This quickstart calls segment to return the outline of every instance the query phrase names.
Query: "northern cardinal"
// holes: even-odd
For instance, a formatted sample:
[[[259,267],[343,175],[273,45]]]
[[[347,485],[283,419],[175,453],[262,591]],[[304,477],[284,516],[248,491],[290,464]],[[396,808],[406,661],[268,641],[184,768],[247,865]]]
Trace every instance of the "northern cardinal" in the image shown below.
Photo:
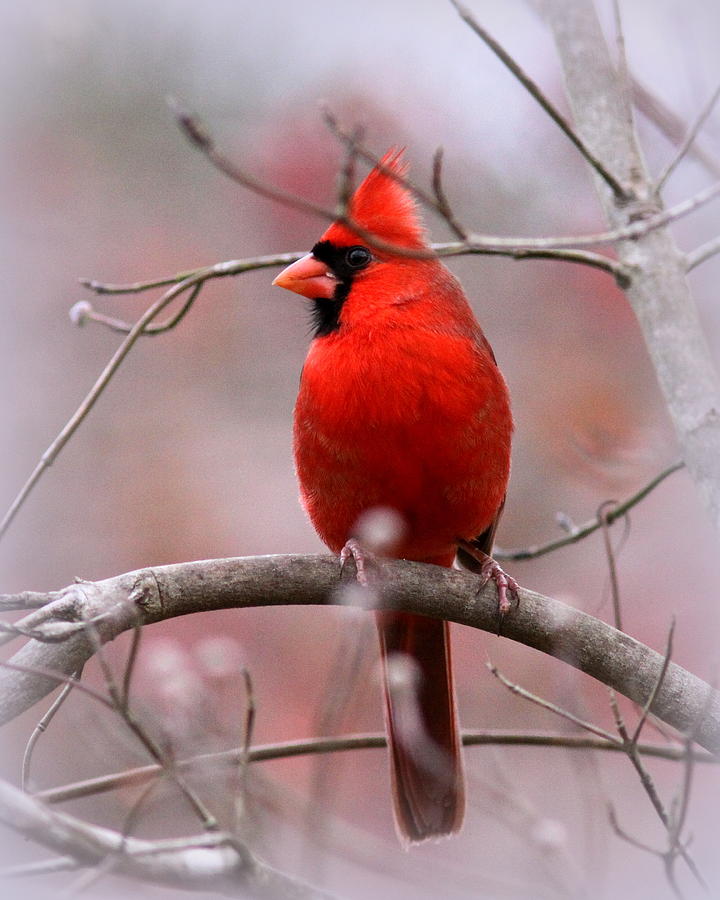
[[[508,605],[507,590],[517,588],[489,556],[508,481],[512,424],[508,391],[493,354],[456,278],[431,254],[407,256],[376,248],[338,221],[327,229],[310,253],[282,271],[273,283],[313,300],[314,336],[303,368],[294,417],[294,452],[303,503],[320,538],[343,558],[354,555],[361,575],[364,557],[355,537],[360,516],[376,508],[390,508],[399,514],[405,528],[389,556],[450,567],[458,552],[475,557],[484,580],[495,577],[502,610]],[[401,612],[376,613],[385,675],[384,685],[396,828],[405,845],[458,832],[464,816],[464,779],[447,622]],[[350,220],[379,240],[398,248],[428,251],[429,247],[412,194],[400,181],[407,171],[400,151],[389,151],[358,187],[349,204]],[[413,662],[415,693],[408,702],[408,682],[397,678],[396,653]]]

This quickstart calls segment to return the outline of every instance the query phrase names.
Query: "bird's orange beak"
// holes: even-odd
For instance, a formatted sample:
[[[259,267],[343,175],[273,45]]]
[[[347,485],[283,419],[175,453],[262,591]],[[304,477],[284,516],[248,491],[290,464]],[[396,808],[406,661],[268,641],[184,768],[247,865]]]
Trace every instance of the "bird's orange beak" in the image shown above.
[[[287,267],[273,280],[272,284],[292,291],[310,299],[332,299],[338,281],[332,274],[327,265],[316,259],[311,252]]]

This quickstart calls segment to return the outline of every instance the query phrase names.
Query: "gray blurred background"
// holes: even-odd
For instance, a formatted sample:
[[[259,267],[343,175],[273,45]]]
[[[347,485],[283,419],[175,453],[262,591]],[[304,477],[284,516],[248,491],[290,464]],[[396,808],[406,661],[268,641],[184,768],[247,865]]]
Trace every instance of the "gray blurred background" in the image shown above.
[[[260,178],[331,206],[341,150],[318,114],[322,100],[347,124],[363,123],[374,151],[405,144],[417,183],[428,185],[434,148],[444,145],[446,189],[460,221],[485,234],[543,235],[603,230],[591,180],[567,142],[444,1],[174,2],[43,0],[1,2],[3,310],[0,386],[4,415],[0,501],[5,509],[42,453],[89,389],[120,339],[99,326],[74,327],[67,310],[84,295],[78,277],[120,282],[148,279],[227,259],[310,248],[325,224],[252,195],[218,174],[179,134],[165,100],[173,94],[201,116],[225,153]],[[218,556],[324,551],[298,504],[291,455],[291,410],[310,328],[302,300],[270,286],[272,270],[209,284],[178,330],[139,343],[84,425],[40,483],[0,546],[3,591],[57,589],[78,576],[95,579],[147,565]],[[618,840],[607,823],[606,802],[612,800],[627,831],[661,848],[665,838],[627,760],[552,749],[469,749],[469,813],[462,837],[404,853],[393,834],[386,757],[379,751],[257,765],[251,773],[245,836],[272,863],[350,897],[624,897],[653,898],[667,893],[660,862]],[[563,263],[474,258],[453,260],[511,387],[517,424],[511,487],[497,542],[509,548],[558,536],[557,511],[581,523],[605,500],[624,498],[676,458],[677,451],[638,329],[623,297],[606,275]],[[145,629],[136,682],[137,709],[180,756],[234,746],[241,738],[244,700],[237,668],[248,666],[255,684],[257,743],[383,727],[369,617],[355,611],[293,608],[208,614]],[[676,474],[634,511],[618,562],[626,630],[661,650],[673,615],[677,621],[674,659],[706,678],[717,677],[719,567],[714,536],[686,474]],[[613,729],[605,690],[567,667],[498,638],[454,628],[462,724],[475,728],[567,730],[564,723],[508,694],[484,669],[488,657],[510,678]],[[636,77],[690,122],[717,84],[720,8],[709,0],[634,0],[622,4],[630,66]],[[82,697],[72,697],[40,745],[32,767],[38,789],[146,761],[121,724]],[[508,569],[524,584],[612,621],[603,541],[598,533],[582,544]],[[471,8],[564,109],[561,76],[550,36],[527,2],[474,0]],[[698,772],[690,815],[694,855],[708,878],[717,877],[716,824],[719,779],[710,770]],[[196,827],[170,788],[155,795],[138,825],[140,835],[183,834]],[[691,275],[701,315],[716,354],[720,323],[717,257]],[[121,792],[67,807],[117,828],[137,794]],[[15,780],[24,744],[41,711],[35,709],[5,731],[2,771]],[[686,250],[717,234],[717,206],[710,206],[674,228]],[[670,142],[640,114],[639,127],[650,167],[658,173],[673,151]],[[713,177],[689,160],[669,182],[667,202],[681,200]],[[221,819],[231,815],[227,780],[217,773],[197,784]],[[152,297],[97,298],[96,307],[123,318],[139,317]],[[679,768],[656,762],[651,769],[668,804],[682,776]],[[90,896],[125,896],[138,888],[108,877],[87,891]],[[9,890],[57,892],[74,878],[65,874]],[[720,114],[704,129],[703,146],[720,159]],[[11,860],[40,858],[43,852],[7,837]],[[338,677],[350,685],[339,709],[326,713]],[[358,648],[357,681],[338,668]],[[128,643],[118,641],[109,655],[120,669]],[[448,239],[443,223],[428,217],[434,239]],[[612,29],[611,4],[601,1],[603,21]]]

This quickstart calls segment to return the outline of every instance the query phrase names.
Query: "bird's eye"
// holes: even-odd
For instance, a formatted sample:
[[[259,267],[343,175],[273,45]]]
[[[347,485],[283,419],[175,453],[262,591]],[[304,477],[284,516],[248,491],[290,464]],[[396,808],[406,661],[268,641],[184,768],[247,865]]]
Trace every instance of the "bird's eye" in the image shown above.
[[[358,270],[366,267],[372,261],[372,255],[366,247],[362,246],[349,247],[345,254],[345,261],[348,267],[354,270]]]

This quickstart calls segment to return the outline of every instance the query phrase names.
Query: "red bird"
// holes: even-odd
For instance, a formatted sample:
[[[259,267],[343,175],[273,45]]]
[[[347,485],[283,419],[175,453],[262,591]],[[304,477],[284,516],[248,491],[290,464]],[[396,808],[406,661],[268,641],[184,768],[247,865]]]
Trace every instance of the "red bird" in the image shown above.
[[[455,276],[435,257],[400,255],[375,247],[338,221],[329,227],[309,254],[288,267],[272,282],[313,300],[315,332],[302,373],[294,420],[294,449],[302,501],[317,532],[332,551],[356,558],[361,578],[363,558],[356,538],[358,519],[373,508],[389,508],[398,512],[405,528],[392,551],[394,557],[451,567],[457,552],[475,557],[482,575],[497,581],[501,612],[507,607],[507,590],[517,588],[489,556],[509,477],[512,422],[507,388],[488,343]],[[385,678],[386,721],[391,755],[394,805],[399,836],[406,844],[459,831],[464,816],[464,780],[447,622],[400,612],[377,612]],[[411,192],[397,180],[407,173],[400,152],[390,151],[358,187],[349,206],[350,221],[388,246],[427,251],[429,247]],[[417,696],[408,704],[407,683],[395,677],[391,659],[397,653],[413,660]]]

